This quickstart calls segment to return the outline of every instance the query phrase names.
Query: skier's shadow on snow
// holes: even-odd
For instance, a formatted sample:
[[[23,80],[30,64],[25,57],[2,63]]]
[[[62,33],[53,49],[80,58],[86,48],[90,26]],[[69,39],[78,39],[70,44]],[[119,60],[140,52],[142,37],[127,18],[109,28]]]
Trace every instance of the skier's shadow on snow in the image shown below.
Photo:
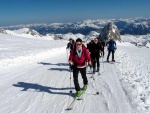
[[[120,64],[122,62],[120,62],[114,61],[116,62],[108,61],[110,62],[104,61],[104,63],[116,63]],[[103,63],[103,62],[102,61],[102,63]]]
[[[51,65],[64,66],[69,66],[69,64],[67,63],[59,63],[55,64],[43,62],[38,62],[38,64],[47,65]]]
[[[59,63],[55,64],[43,62],[38,62],[38,64],[46,65],[50,65],[63,66],[68,66],[69,68],[69,64],[65,63]],[[63,71],[71,71],[69,69],[65,68],[49,68],[51,69],[47,69],[50,70]]]
[[[44,92],[52,94],[67,95],[74,97],[74,95],[73,95],[69,92],[71,89],[75,89],[73,87],[61,88],[57,88],[44,86],[37,84],[30,83],[20,82],[16,83],[18,84],[13,84],[14,87],[18,87],[23,88],[21,91],[28,91],[35,90],[32,92]],[[63,90],[69,90],[67,94],[67,92],[60,92]]]
[[[47,70],[51,70],[62,71],[66,71],[70,72],[70,70],[65,68],[51,68]]]

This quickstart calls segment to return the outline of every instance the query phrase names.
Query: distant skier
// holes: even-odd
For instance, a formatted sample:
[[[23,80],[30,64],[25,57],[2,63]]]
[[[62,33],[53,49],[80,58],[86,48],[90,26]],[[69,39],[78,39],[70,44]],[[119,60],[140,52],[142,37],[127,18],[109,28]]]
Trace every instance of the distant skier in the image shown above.
[[[83,85],[84,83],[83,90],[86,90],[87,88],[88,81],[86,75],[86,62],[90,63],[88,64],[91,65],[91,60],[89,52],[86,48],[82,43],[82,41],[79,37],[76,41],[75,45],[76,45],[74,49],[72,49],[69,57],[69,62],[70,66],[73,71],[73,75],[75,88],[77,92],[76,91],[76,96],[79,97],[81,96],[80,86],[78,82],[78,76],[79,72],[80,72],[83,79]]]
[[[70,37],[69,42],[67,45],[66,49],[70,49],[71,52],[72,48],[73,50],[75,45],[73,44],[75,44],[73,39],[71,38]]]
[[[109,62],[109,58],[111,51],[112,53],[112,61],[115,62],[114,58],[114,54],[117,47],[116,46],[116,42],[112,39],[111,38],[109,42],[107,42],[107,45],[106,43],[108,51],[107,62]]]
[[[91,44],[91,50],[90,50],[92,61],[93,69],[93,73],[94,75],[96,71],[99,72],[100,68],[99,57],[100,59],[100,54],[102,50],[102,48],[100,44],[99,43],[98,38],[95,38],[94,41],[95,42]],[[96,63],[97,65],[97,71],[96,68]]]
[[[102,57],[104,57],[105,53],[104,51],[105,47],[105,41],[104,40],[100,40],[100,43],[99,41],[101,48],[102,46]]]
[[[94,41],[92,39],[87,45],[87,49],[88,49],[90,53],[91,51],[91,46],[93,42],[94,44]]]

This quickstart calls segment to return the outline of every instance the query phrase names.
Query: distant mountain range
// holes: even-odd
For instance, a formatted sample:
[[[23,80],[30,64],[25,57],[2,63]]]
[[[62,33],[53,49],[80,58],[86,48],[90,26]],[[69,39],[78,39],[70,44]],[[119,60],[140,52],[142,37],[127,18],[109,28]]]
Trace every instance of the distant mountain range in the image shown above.
[[[27,28],[32,29],[38,32],[42,35],[45,35],[50,33],[57,34],[65,34],[70,32],[74,34],[80,33],[84,35],[86,35],[90,33],[91,31],[95,31],[99,33],[100,33],[103,28],[110,22],[112,22],[116,25],[119,30],[121,35],[127,34],[134,35],[143,35],[150,34],[150,17],[145,17],[147,18],[141,17],[140,18],[122,19],[110,19],[102,20],[104,19],[98,20],[85,20],[81,22],[71,23],[61,23],[43,24],[35,24],[19,25],[4,27],[0,27],[0,28],[10,30],[14,30],[23,28]]]

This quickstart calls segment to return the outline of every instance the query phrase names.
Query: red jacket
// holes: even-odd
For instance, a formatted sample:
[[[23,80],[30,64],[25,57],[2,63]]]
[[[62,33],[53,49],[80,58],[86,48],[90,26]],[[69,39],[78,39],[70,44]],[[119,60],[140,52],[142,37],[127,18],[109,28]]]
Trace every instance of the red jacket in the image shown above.
[[[76,49],[71,50],[69,58],[69,61],[72,61],[75,65],[80,67],[81,65],[81,67],[86,65],[86,61],[91,61],[90,53],[89,52],[84,45],[83,47],[82,45],[82,54],[80,58],[79,58],[77,54]]]

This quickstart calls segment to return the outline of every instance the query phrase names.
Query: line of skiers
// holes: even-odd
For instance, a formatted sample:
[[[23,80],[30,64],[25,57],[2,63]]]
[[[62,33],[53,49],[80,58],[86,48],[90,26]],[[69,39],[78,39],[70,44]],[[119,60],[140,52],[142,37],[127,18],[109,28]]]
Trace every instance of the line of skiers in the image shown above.
[[[78,76],[79,72],[80,72],[83,79],[83,83],[84,85],[82,89],[82,90],[86,90],[87,89],[88,81],[86,74],[86,66],[88,62],[89,67],[93,67],[93,74],[95,74],[95,72],[99,72],[100,70],[100,63],[99,61],[100,57],[104,57],[105,54],[104,49],[106,45],[108,50],[107,62],[109,62],[109,57],[111,52],[112,54],[112,61],[115,62],[114,57],[114,55],[116,47],[116,42],[113,40],[112,39],[105,44],[106,43],[102,40],[99,41],[99,38],[96,37],[96,38],[87,44],[87,48],[83,43],[83,42],[79,37],[75,42],[73,39],[69,39],[69,43],[67,44],[67,48],[65,49],[70,49],[70,55],[68,60],[70,65],[70,69],[73,71],[74,87],[75,85],[76,95],[78,97],[80,97],[81,93],[81,89],[78,80]]]

